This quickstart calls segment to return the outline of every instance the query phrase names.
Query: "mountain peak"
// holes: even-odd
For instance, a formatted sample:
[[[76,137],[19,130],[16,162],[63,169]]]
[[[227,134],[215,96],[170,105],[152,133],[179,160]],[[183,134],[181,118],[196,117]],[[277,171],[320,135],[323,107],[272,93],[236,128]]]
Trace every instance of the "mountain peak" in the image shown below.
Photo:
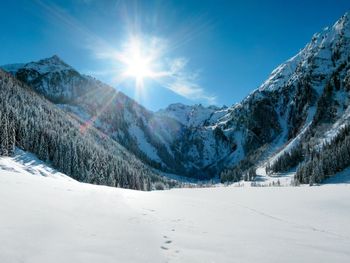
[[[61,70],[64,69],[72,69],[72,67],[70,66],[62,60],[59,56],[55,55],[51,56],[52,57],[42,59],[36,62],[31,62],[26,65],[31,65],[35,64],[40,65],[49,65],[52,67],[56,67],[56,68]]]
[[[61,58],[57,55],[56,54],[48,58],[42,60],[50,61],[48,62],[62,63],[62,62],[64,63]]]
[[[350,11],[348,11],[338,20],[343,20],[347,22],[349,22],[350,20]]]
[[[347,12],[335,22],[333,26],[327,27],[318,33],[314,34],[310,42],[296,55],[277,67],[271,74],[269,78],[259,87],[259,91],[267,90],[274,91],[287,85],[289,80],[299,78],[300,74],[311,71],[315,74],[324,74],[332,70],[345,60],[349,54],[350,46],[350,12]]]
[[[344,34],[348,37],[350,37],[350,11],[348,11],[334,24],[333,28],[339,32],[337,33],[341,33]]]
[[[59,57],[56,55],[50,56],[52,57],[42,59],[38,61],[26,63],[24,67],[25,69],[34,70],[42,74],[58,72],[69,71],[74,71],[76,70],[66,63]]]

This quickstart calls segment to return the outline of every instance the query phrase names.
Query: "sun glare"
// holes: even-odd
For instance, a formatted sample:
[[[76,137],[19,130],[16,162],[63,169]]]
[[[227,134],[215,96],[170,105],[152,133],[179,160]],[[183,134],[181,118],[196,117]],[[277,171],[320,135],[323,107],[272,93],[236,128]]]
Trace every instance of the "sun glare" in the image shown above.
[[[127,68],[125,72],[125,75],[129,76],[134,77],[137,79],[142,79],[146,77],[151,77],[151,73],[149,61],[141,56],[137,50],[135,50],[135,51],[129,59],[127,63]]]
[[[137,39],[133,39],[126,44],[126,48],[123,53],[121,59],[124,64],[125,68],[124,72],[124,76],[130,78],[134,78],[136,82],[136,85],[138,88],[143,87],[144,79],[147,78],[151,78],[156,75],[152,69],[152,65],[154,58],[147,53],[151,53],[144,47],[143,47],[141,42]]]
[[[113,53],[113,59],[115,59],[118,65],[118,73],[115,77],[117,86],[127,80],[132,80],[132,87],[129,81],[125,84],[135,92],[134,98],[139,99],[144,101],[148,99],[148,90],[145,84],[146,80],[152,80],[148,82],[150,89],[158,84],[168,88],[167,81],[173,77],[173,65],[174,63],[169,64],[169,61],[165,57],[167,50],[165,41],[156,37],[140,35],[131,35],[124,43],[119,50]]]

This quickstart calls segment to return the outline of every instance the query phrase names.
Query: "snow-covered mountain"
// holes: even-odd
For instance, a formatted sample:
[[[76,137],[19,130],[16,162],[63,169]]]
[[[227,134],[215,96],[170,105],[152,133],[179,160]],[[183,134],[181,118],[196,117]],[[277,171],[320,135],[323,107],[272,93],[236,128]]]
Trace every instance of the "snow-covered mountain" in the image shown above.
[[[121,145],[95,128],[88,127],[89,123],[84,122],[78,118],[73,118],[68,114],[23,83],[8,73],[0,69],[0,156],[14,156],[16,146],[27,152],[35,154],[39,159],[51,165],[59,171],[79,181],[128,188],[150,190],[156,182],[167,185],[170,181],[156,173]]]
[[[32,87],[36,91],[55,103],[61,108],[69,112],[75,117],[98,129],[124,146],[144,161],[155,168],[179,174],[190,174],[207,177],[202,171],[204,167],[213,163],[218,158],[216,154],[220,152],[225,155],[229,152],[226,146],[221,150],[216,146],[221,144],[226,145],[226,140],[221,141],[220,134],[211,127],[207,129],[205,125],[215,123],[217,119],[226,113],[226,109],[220,109],[213,106],[207,108],[200,105],[192,106],[183,105],[186,109],[180,113],[175,105],[171,106],[166,110],[155,113],[149,111],[124,94],[93,78],[79,73],[56,56],[25,64],[7,65],[3,68]],[[191,134],[193,129],[200,130],[200,138],[194,138]],[[186,140],[193,145],[189,147],[183,142]],[[168,115],[173,107],[174,115]],[[177,144],[180,140],[181,145]]]
[[[245,152],[251,150],[256,151],[260,146],[261,152],[250,156],[251,161],[259,160],[258,156],[262,158],[271,157],[270,162],[274,162],[278,158],[298,145],[303,148],[304,161],[308,159],[307,155],[327,137],[337,134],[344,125],[349,124],[348,113],[349,109],[350,45],[350,14],[348,13],[343,16],[333,25],[314,35],[310,43],[295,56],[284,63],[272,72],[269,78],[258,89],[254,91],[238,105],[234,107],[229,121],[230,125],[223,125],[223,129],[241,126],[237,129],[248,131],[245,140]]]
[[[276,68],[267,80],[240,103],[226,109],[207,109],[203,110],[200,106],[188,107],[180,105],[172,105],[161,113],[175,118],[186,125],[192,127],[191,137],[198,139],[202,138],[203,130],[214,129],[224,136],[232,149],[221,155],[217,155],[218,159],[211,163],[218,170],[232,166],[239,176],[250,167],[266,166],[266,161],[270,164],[289,153],[297,146],[303,148],[304,161],[308,161],[307,153],[333,138],[349,123],[350,53],[350,14],[346,13],[332,26],[326,28],[313,36],[311,41],[298,54]],[[185,139],[184,144],[189,144]]]
[[[106,90],[110,89],[110,87],[91,77],[79,74],[76,70],[64,62],[56,55],[49,58],[40,60],[36,62],[32,62],[25,64],[4,65],[2,68],[6,71],[16,76],[20,80],[25,82],[32,87],[38,92],[51,99],[49,100],[70,102],[91,92],[96,92],[100,89]]]
[[[84,121],[90,126],[98,127],[102,131],[117,140],[124,142],[124,145],[138,153],[142,158],[152,160],[155,162],[161,162],[152,144],[148,142],[146,131],[141,126],[150,121],[150,113],[140,105],[139,105],[123,94],[116,91],[111,87],[89,76],[83,75],[64,62],[56,56],[55,56],[35,62],[31,62],[26,64],[6,65],[3,68],[30,86],[63,109],[71,113],[76,117]]]
[[[183,125],[187,127],[195,127],[215,124],[221,117],[227,114],[227,107],[220,108],[215,106],[204,107],[200,104],[195,105],[191,106],[178,103],[169,105],[166,109],[159,110],[156,114],[159,116],[165,116],[173,118],[179,122]]]
[[[8,65],[3,68],[27,84],[76,118],[85,121],[88,127],[94,127],[121,144],[145,162],[155,168],[174,173],[203,178],[211,177],[220,174],[224,169],[232,172],[225,180],[234,180],[238,170],[240,175],[252,166],[261,168],[270,165],[293,150],[297,146],[302,148],[304,161],[308,160],[310,152],[337,135],[340,130],[349,123],[350,111],[349,105],[350,75],[350,16],[348,12],[333,25],[314,35],[309,43],[298,54],[276,68],[267,80],[240,103],[227,108],[207,107],[200,105],[188,106],[174,103],[165,109],[154,113],[146,109],[127,96],[91,77],[79,73],[56,56],[27,64]]]

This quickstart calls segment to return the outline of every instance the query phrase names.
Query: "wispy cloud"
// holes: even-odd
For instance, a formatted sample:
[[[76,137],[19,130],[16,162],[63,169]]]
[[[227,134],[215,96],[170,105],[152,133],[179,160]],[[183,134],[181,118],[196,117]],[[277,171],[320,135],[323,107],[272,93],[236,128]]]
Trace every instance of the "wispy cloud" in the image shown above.
[[[169,60],[168,67],[168,74],[161,80],[163,85],[167,88],[180,95],[188,99],[193,100],[204,100],[210,104],[214,104],[216,101],[216,97],[206,94],[205,90],[198,84],[200,74],[197,70],[197,72],[192,72],[186,69],[189,60],[183,57],[180,58],[176,58]]]

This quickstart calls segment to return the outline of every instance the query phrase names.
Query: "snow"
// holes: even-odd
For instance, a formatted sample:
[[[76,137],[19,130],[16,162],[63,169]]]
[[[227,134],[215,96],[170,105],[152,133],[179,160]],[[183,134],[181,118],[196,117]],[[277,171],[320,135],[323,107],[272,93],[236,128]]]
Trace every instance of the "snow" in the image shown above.
[[[348,106],[342,113],[342,114],[338,119],[324,134],[320,139],[320,142],[318,146],[321,149],[324,143],[325,144],[331,142],[331,140],[335,138],[344,127],[349,124],[350,118],[350,107]],[[341,105],[348,105],[348,101],[344,102],[346,99],[347,101],[347,95],[342,92],[340,92],[336,93],[337,97],[342,97],[342,99],[339,99],[338,102]],[[338,112],[341,112],[341,107],[338,107]]]
[[[296,170],[294,169],[287,172],[281,173],[276,173],[269,175],[266,172],[266,167],[264,166],[259,166],[256,170],[257,177],[254,181],[254,184],[255,182],[257,186],[264,186],[262,187],[277,185],[277,184],[281,186],[291,186],[293,181],[294,181],[294,177]],[[247,184],[246,182],[245,185]]]
[[[259,91],[267,90],[269,91],[273,91],[280,88],[286,84],[290,79],[295,72],[297,67],[301,61],[302,59],[302,51],[295,56],[290,59],[284,63],[280,65],[274,70],[266,81],[259,87]]]
[[[75,106],[67,104],[56,104],[58,107],[67,112],[69,112],[77,116],[80,120],[85,121],[91,120],[92,118],[89,114],[84,111],[81,107],[77,106]]]
[[[350,261],[350,228],[349,224],[350,212],[350,186],[346,184],[334,184],[315,187],[221,187],[198,189],[178,189],[166,191],[143,192],[79,183],[64,177],[40,176],[24,170],[31,157],[26,162],[18,161],[14,158],[1,158],[0,179],[0,262],[8,263],[19,262],[34,263],[77,262],[225,262],[331,262],[344,263]],[[34,161],[33,167],[41,166]]]
[[[256,170],[257,178],[258,183],[264,186],[267,186],[278,181],[279,181],[282,186],[290,186],[294,178],[295,173],[295,169],[284,173],[278,173],[270,175],[266,174],[266,167],[268,163],[271,165],[280,158],[283,154],[291,152],[293,148],[297,146],[301,141],[303,136],[306,132],[312,123],[312,121],[316,112],[316,108],[313,106],[308,109],[308,114],[304,125],[298,135],[291,140],[284,144],[283,143],[286,136],[287,132],[286,124],[280,116],[279,119],[282,128],[282,132],[281,134],[265,153],[264,159],[258,165]]]
[[[300,143],[301,140],[303,135],[304,135],[312,123],[312,121],[314,117],[316,112],[316,108],[313,106],[308,109],[308,114],[304,125],[301,129],[297,136],[287,143],[282,149],[269,159],[270,164],[272,164],[281,156],[285,153],[289,152]]]
[[[18,148],[16,148],[14,157],[6,157],[0,156],[0,174],[8,172],[20,174],[25,175],[32,175],[48,177],[55,179],[63,179],[69,181],[74,181],[72,178],[62,173],[61,173],[50,167],[45,163],[40,160],[34,155],[30,153],[23,151]]]
[[[176,120],[183,125],[187,127],[197,127],[216,123],[219,119],[227,114],[227,108],[220,108],[213,106],[205,107],[200,104],[191,106],[185,105],[180,103],[176,103],[168,106],[166,109],[160,110],[155,113],[159,116],[166,116],[172,118]]]
[[[23,68],[27,69],[31,69],[35,70],[41,74],[44,74],[56,72],[60,72],[68,70],[74,70],[73,68],[63,62],[58,56],[55,55],[49,58],[43,59],[37,62],[31,62],[24,65]]]
[[[129,128],[129,132],[136,140],[138,144],[139,149],[143,152],[151,159],[158,162],[162,162],[157,153],[157,151],[154,146],[149,143],[145,136],[144,132],[136,125],[132,124]]]
[[[346,55],[344,56],[334,65],[331,58],[334,51],[337,47],[337,43],[340,42],[345,46],[347,45],[343,43],[349,40],[342,41],[345,39],[350,37],[350,15],[349,12],[342,17],[331,27],[326,27],[321,32],[314,34],[310,43],[309,43],[296,55],[276,68],[265,82],[260,86],[258,90],[262,91],[266,90],[271,91],[275,91],[300,78],[300,76],[306,72],[312,72],[313,75],[328,75],[338,66],[347,59]],[[311,69],[313,65],[317,67],[312,69]],[[348,54],[348,51],[343,52]],[[312,61],[318,61],[316,63]]]
[[[237,144],[237,148],[232,154],[231,152],[230,160],[229,164],[233,166],[234,165],[238,163],[240,161],[244,159],[245,155],[245,154],[242,143],[243,141],[244,136],[242,132],[240,131],[235,131],[233,134],[234,140]]]

